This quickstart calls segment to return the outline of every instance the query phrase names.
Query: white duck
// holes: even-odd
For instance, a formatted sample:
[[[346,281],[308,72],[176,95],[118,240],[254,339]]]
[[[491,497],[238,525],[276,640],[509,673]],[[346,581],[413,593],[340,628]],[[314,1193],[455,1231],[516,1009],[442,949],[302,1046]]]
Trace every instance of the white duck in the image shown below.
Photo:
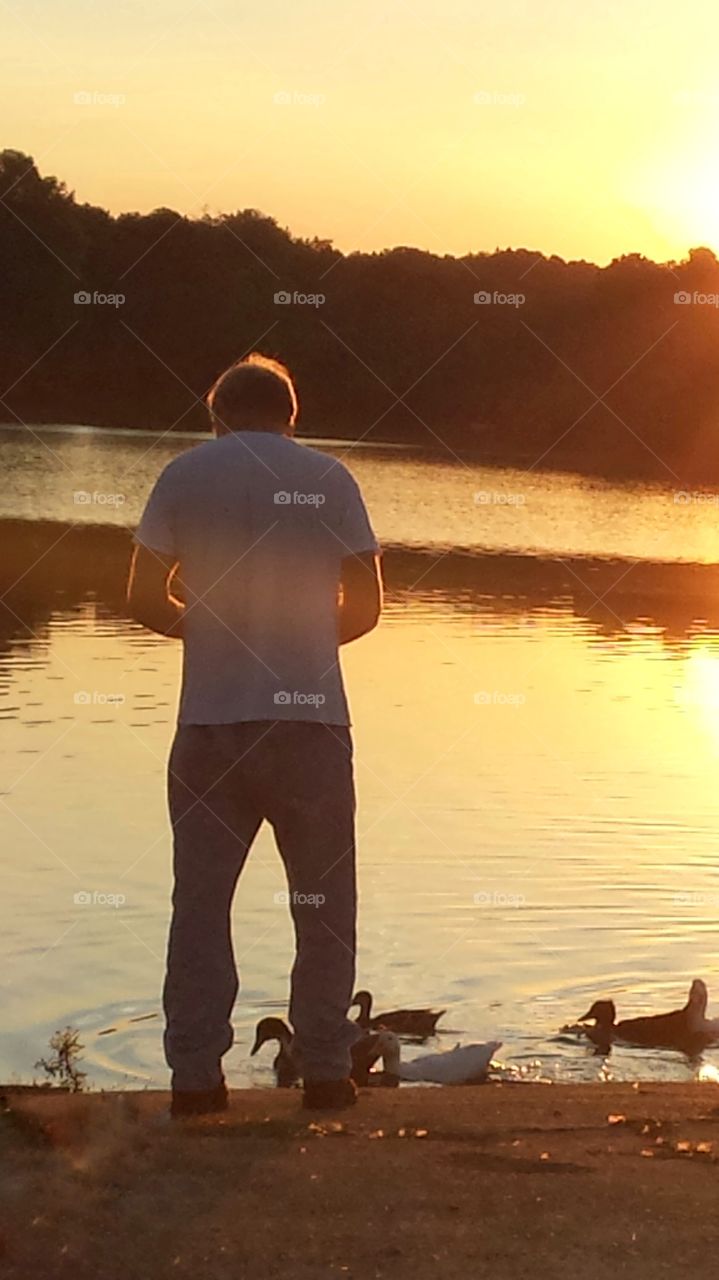
[[[690,1031],[695,1034],[699,1034],[711,1040],[719,1039],[719,1018],[707,1019],[706,1014],[708,1003],[708,988],[702,979],[695,979],[692,983],[687,1007],[691,1010],[690,1017]]]
[[[497,1041],[464,1045],[457,1044],[453,1050],[424,1055],[402,1063],[400,1041],[395,1033],[387,1031],[379,1031],[374,1048],[382,1058],[384,1067],[384,1076],[390,1079],[446,1085],[477,1084],[485,1081],[489,1064],[503,1042]]]

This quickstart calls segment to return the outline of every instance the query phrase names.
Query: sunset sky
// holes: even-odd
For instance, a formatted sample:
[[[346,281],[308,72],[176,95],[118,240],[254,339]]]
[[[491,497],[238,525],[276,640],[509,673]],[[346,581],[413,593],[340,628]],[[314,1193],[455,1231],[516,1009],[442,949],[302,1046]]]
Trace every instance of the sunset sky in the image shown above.
[[[510,245],[603,262],[633,250],[658,259],[681,258],[692,245],[719,247],[719,10],[711,0],[625,0],[608,4],[593,0],[448,0],[441,6],[429,0],[264,0],[256,5],[220,0],[0,0],[3,144],[33,154],[42,172],[60,176],[79,198],[118,211],[169,206],[187,213],[256,207],[300,235],[330,238],[344,251],[408,244],[455,254]]]

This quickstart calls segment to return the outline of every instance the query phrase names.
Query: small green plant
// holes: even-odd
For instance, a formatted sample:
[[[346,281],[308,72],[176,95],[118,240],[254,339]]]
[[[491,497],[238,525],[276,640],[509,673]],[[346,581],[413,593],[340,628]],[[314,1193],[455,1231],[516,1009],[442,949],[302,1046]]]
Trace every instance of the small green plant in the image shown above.
[[[35,1063],[35,1069],[42,1069],[52,1081],[72,1092],[78,1092],[83,1089],[86,1073],[80,1070],[78,1063],[84,1046],[79,1041],[79,1032],[68,1026],[63,1030],[58,1030],[50,1037],[49,1044],[54,1056],[42,1058]]]

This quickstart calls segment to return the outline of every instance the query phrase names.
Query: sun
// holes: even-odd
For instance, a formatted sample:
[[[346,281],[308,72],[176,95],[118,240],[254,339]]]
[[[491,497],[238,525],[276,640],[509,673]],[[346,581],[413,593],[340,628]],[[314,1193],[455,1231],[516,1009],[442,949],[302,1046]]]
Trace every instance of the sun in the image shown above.
[[[685,229],[685,233],[690,247],[709,243],[709,248],[719,240],[719,168],[704,161],[700,168],[679,179],[676,184],[675,202],[677,219]]]
[[[677,700],[686,710],[695,712],[701,723],[719,740],[719,650],[702,647],[691,653],[686,661],[684,683],[677,689]]]
[[[711,142],[702,133],[682,137],[680,146],[675,145],[670,152],[653,155],[644,171],[640,168],[629,182],[633,197],[667,245],[673,246],[671,253],[676,260],[686,257],[688,249],[699,247],[716,248],[719,244],[719,166],[710,158],[716,151],[715,137],[719,126],[719,117],[715,123]]]

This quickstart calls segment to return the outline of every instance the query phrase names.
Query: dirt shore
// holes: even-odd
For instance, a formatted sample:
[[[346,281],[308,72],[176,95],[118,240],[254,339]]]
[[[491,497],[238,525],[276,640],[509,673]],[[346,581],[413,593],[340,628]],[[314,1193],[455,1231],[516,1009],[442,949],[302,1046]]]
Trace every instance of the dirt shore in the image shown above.
[[[0,1121],[0,1274],[18,1280],[155,1280],[192,1275],[193,1280],[323,1280],[334,1275],[349,1280],[432,1280],[490,1276],[495,1280],[530,1280],[562,1273],[600,1280],[667,1275],[715,1277],[719,1175],[719,1086],[712,1084],[555,1086],[503,1084],[476,1088],[365,1090],[356,1109],[337,1117],[304,1114],[294,1091],[237,1091],[227,1115],[171,1125],[165,1121],[167,1095],[156,1093],[65,1095],[6,1090]]]

